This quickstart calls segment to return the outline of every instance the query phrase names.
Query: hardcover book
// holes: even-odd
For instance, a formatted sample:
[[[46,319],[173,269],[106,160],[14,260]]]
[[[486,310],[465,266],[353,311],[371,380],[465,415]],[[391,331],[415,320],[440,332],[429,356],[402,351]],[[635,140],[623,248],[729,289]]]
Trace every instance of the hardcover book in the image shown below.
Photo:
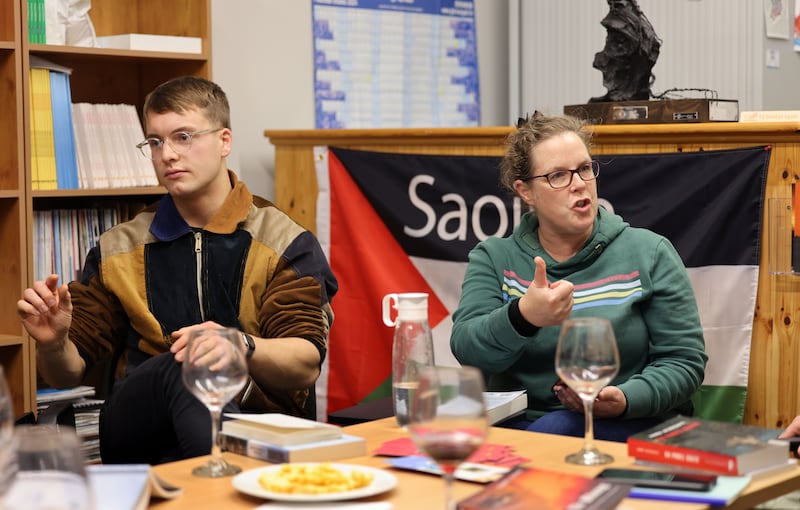
[[[491,509],[518,510],[608,510],[617,508],[619,502],[627,496],[631,486],[625,484],[613,483],[595,478],[588,478],[580,475],[535,468],[515,468],[499,480],[487,486],[477,493],[459,502],[457,506],[458,510],[487,510]]]
[[[223,449],[230,452],[255,458],[273,463],[302,462],[326,462],[367,455],[366,441],[361,437],[345,434],[337,439],[318,441],[298,445],[282,446],[222,432],[220,436],[221,445]]]
[[[341,438],[343,434],[340,427],[308,419],[277,413],[248,414],[244,413],[232,413],[224,415],[230,419],[222,422],[222,432],[250,439],[256,439],[263,442],[283,446],[288,446]]]
[[[745,425],[737,423],[716,421],[681,416],[677,416],[656,426],[628,438],[628,455],[640,460],[708,471],[726,475],[745,475],[751,472],[772,466],[785,464],[788,459],[788,448],[787,443],[776,439],[781,430]]]

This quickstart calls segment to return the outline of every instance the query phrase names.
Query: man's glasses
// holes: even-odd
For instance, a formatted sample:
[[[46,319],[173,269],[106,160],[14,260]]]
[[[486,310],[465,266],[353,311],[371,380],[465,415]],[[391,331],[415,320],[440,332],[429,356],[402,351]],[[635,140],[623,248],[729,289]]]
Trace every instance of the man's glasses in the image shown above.
[[[566,170],[557,170],[546,174],[535,176],[531,176],[525,180],[530,180],[538,178],[545,178],[549,184],[554,189],[561,189],[569,186],[573,179],[573,175],[576,174],[584,181],[590,181],[596,179],[600,172],[599,163],[596,161],[591,161],[576,169]]]
[[[153,160],[158,153],[159,155],[163,147],[164,143],[168,143],[173,150],[178,154],[183,154],[190,150],[192,146],[193,138],[199,135],[217,132],[225,128],[210,128],[208,129],[191,132],[182,131],[173,133],[168,136],[166,140],[155,137],[148,138],[136,145],[144,157]]]

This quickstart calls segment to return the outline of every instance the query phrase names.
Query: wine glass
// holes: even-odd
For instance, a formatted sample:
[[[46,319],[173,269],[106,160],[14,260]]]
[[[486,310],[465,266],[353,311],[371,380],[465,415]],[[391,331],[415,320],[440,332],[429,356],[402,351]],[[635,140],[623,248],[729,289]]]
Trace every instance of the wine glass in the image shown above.
[[[474,367],[448,367],[430,366],[424,368],[420,375],[418,387],[409,405],[409,430],[414,443],[440,466],[445,480],[445,493],[446,509],[453,510],[457,507],[452,495],[452,485],[457,467],[484,443],[488,430],[488,421],[483,394],[484,386],[482,373]]]
[[[233,475],[241,471],[240,467],[228,464],[222,457],[218,434],[222,409],[241,389],[247,380],[248,370],[241,332],[232,328],[206,328],[192,331],[186,345],[186,356],[183,362],[182,373],[183,382],[190,392],[208,407],[212,420],[212,441],[211,456],[208,462],[192,471],[195,476],[220,477]]]
[[[576,453],[568,455],[565,460],[570,463],[584,465],[595,465],[613,462],[613,456],[600,452],[594,445],[593,418],[593,404],[600,390],[608,384],[619,371],[619,355],[616,341],[611,324],[607,319],[597,318],[578,318],[566,320],[563,324],[559,336],[555,359],[556,372],[563,381],[580,396],[584,406],[585,422],[585,435],[583,448]]]
[[[13,481],[16,471],[16,456],[13,438],[14,426],[14,409],[10,391],[5,377],[2,365],[0,365],[0,496],[6,491]]]
[[[14,481],[0,504],[5,510],[90,510],[101,504],[93,501],[93,496],[85,467],[85,459],[81,450],[81,441],[74,428],[40,424],[38,425],[23,425],[16,427],[13,435],[16,446],[16,459],[18,470]]]

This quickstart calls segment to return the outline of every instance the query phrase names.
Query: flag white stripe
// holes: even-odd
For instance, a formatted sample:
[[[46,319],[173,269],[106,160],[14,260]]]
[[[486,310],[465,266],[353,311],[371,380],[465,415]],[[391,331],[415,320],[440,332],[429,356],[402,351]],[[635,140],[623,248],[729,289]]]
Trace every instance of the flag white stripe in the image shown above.
[[[697,302],[704,333],[709,360],[706,368],[704,385],[747,387],[748,379],[750,349],[759,271],[759,266],[706,266],[695,268],[689,268],[688,272]]]

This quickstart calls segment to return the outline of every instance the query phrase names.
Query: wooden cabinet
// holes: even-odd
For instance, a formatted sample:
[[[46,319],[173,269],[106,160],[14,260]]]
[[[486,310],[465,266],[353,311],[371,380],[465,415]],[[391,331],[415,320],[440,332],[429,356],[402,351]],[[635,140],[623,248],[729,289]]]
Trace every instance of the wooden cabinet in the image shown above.
[[[80,208],[123,201],[150,201],[164,192],[159,188],[139,188],[104,190],[32,190],[30,166],[29,64],[31,56],[38,56],[73,70],[70,81],[73,102],[134,104],[140,111],[146,94],[160,83],[178,75],[194,75],[210,78],[210,0],[139,0],[132,2],[113,0],[92,0],[89,15],[98,36],[134,33],[201,37],[203,52],[196,54],[33,44],[28,41],[28,0],[0,0],[0,134],[3,146],[0,152],[0,361],[11,389],[17,415],[35,409],[36,372],[35,367],[35,345],[25,334],[16,313],[16,303],[24,289],[32,283],[32,260],[41,254],[34,253],[32,238],[32,211],[57,207]]]

